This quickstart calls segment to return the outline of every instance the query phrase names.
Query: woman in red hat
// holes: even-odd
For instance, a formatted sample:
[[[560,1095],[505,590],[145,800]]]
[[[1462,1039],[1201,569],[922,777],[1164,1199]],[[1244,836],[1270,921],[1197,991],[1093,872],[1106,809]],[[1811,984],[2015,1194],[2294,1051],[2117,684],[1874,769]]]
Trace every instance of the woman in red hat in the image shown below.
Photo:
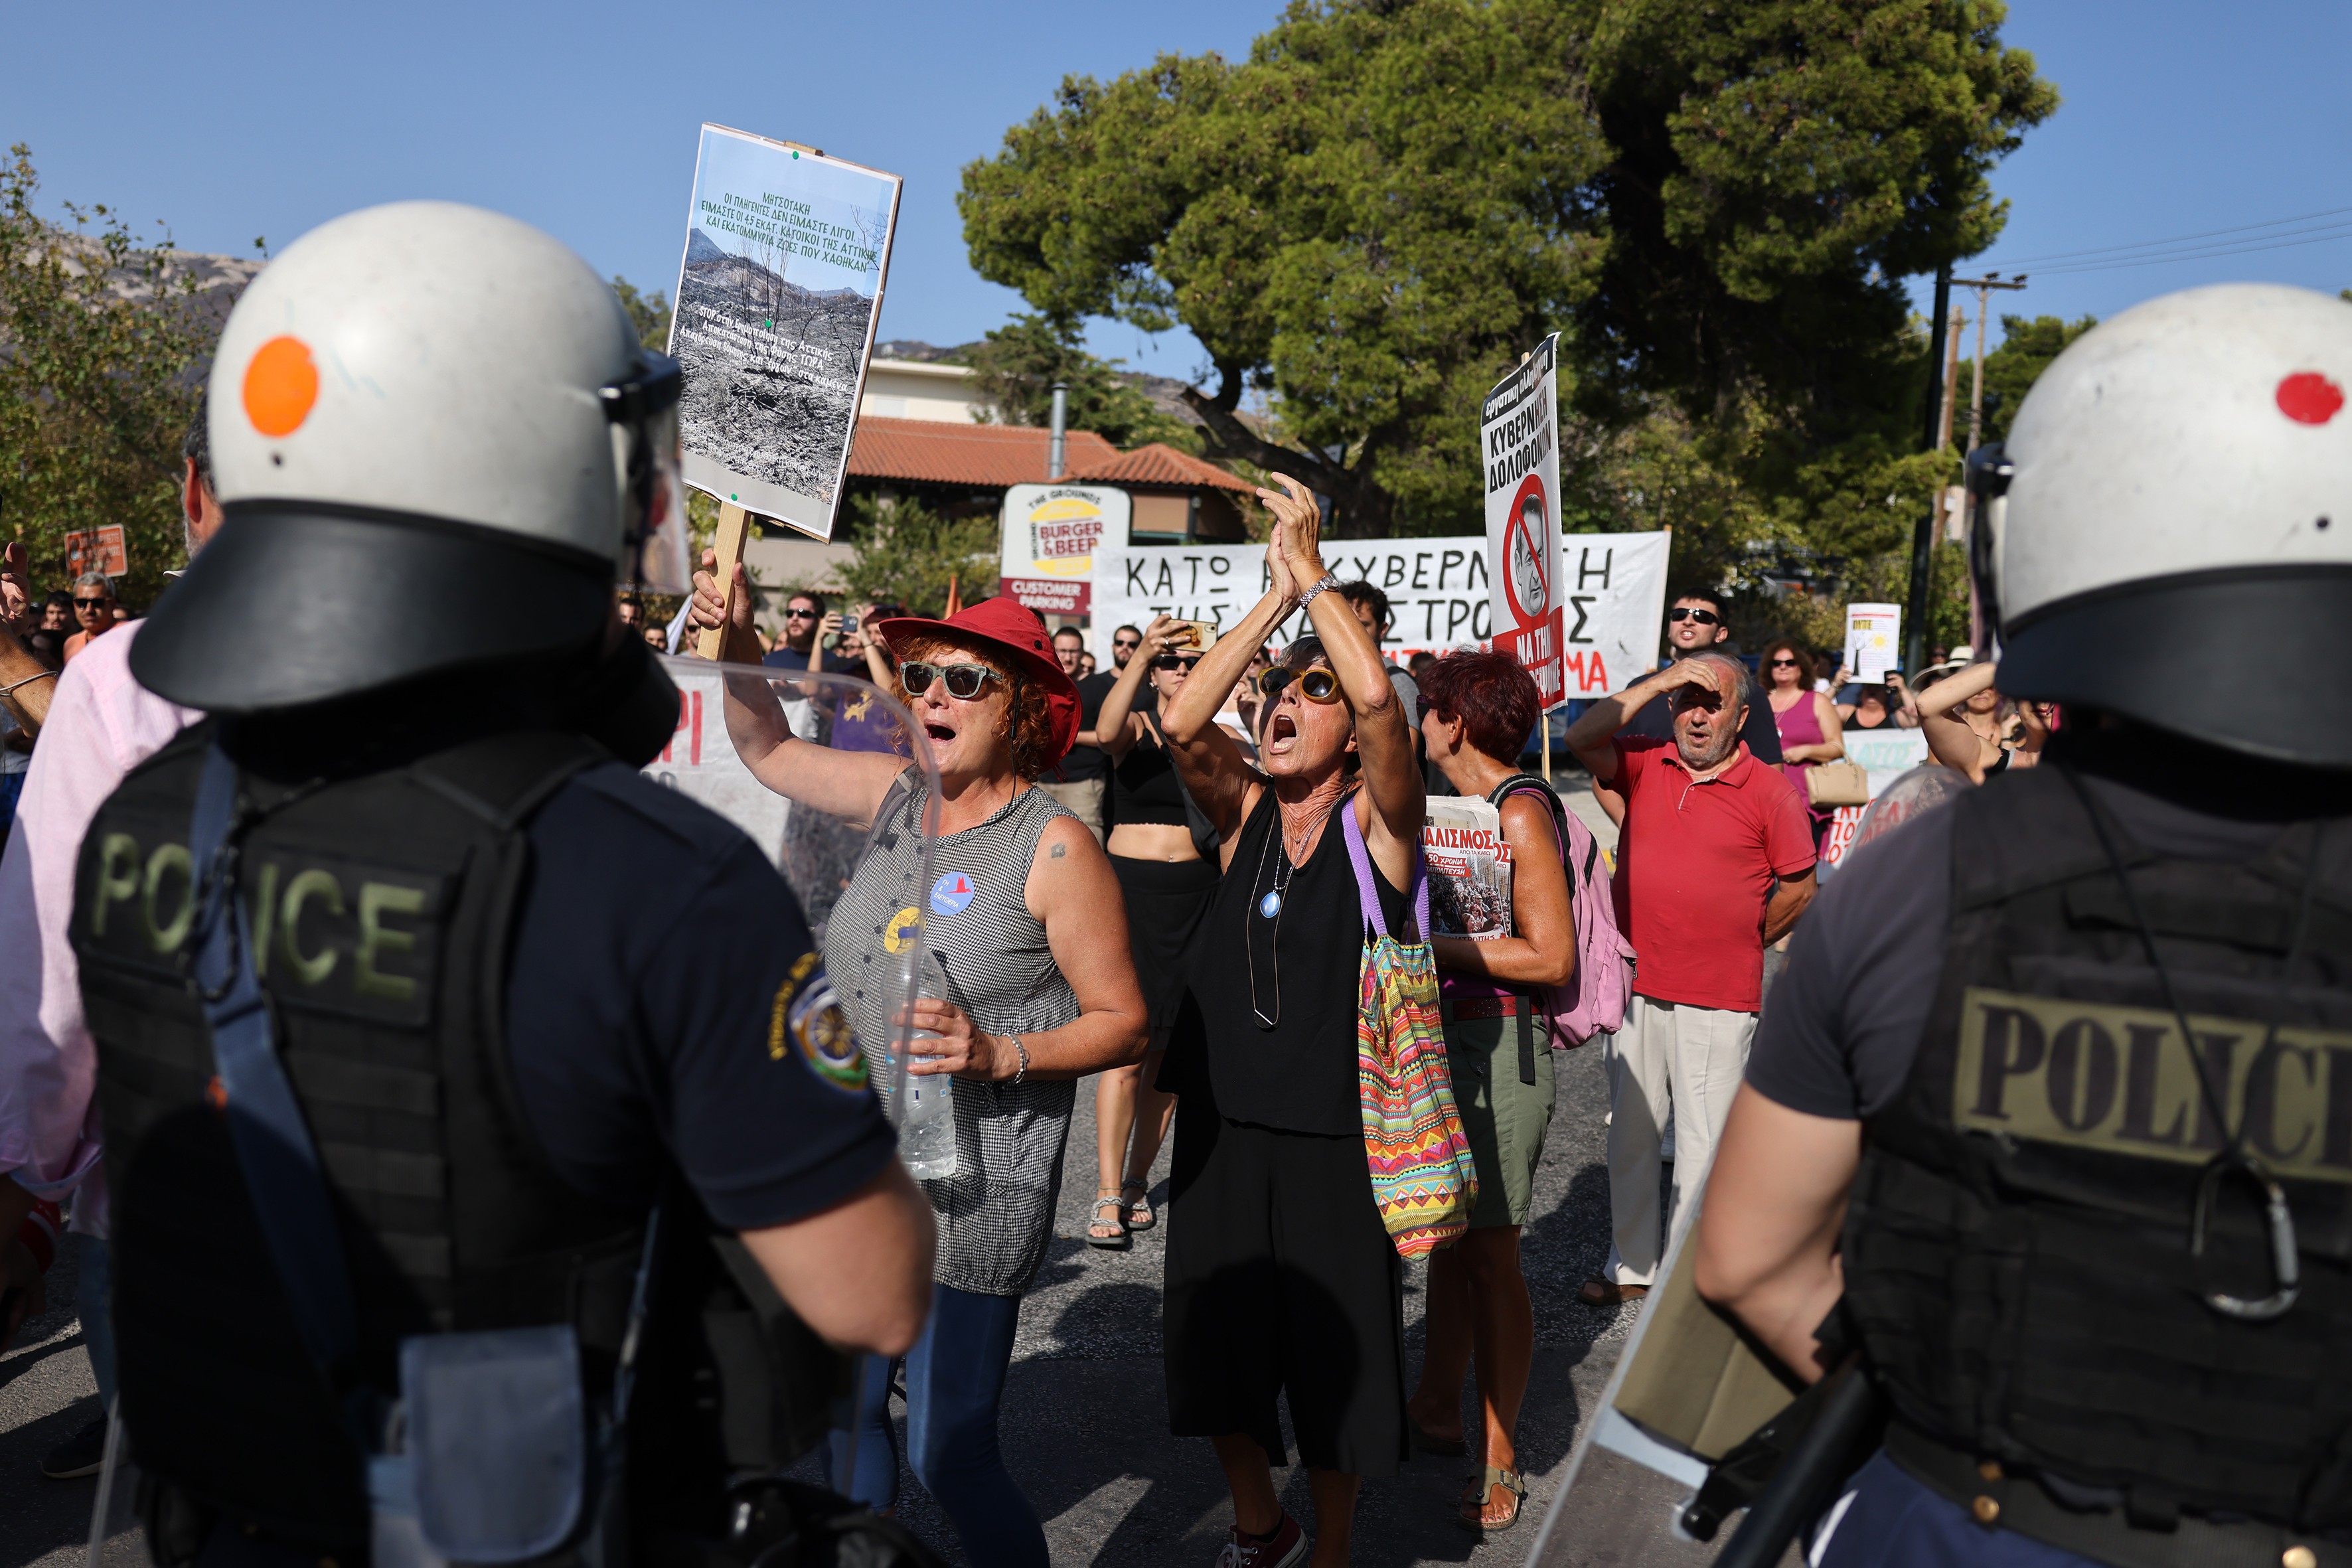
[[[910,1467],[954,1522],[969,1559],[984,1567],[1046,1568],[1046,1543],[1036,1516],[1002,1463],[996,1420],[1021,1300],[1046,1256],[1077,1077],[1139,1060],[1146,1042],[1146,1009],[1130,958],[1120,886],[1092,833],[1034,783],[1075,742],[1081,702],[1036,616],[1003,597],[940,620],[899,616],[876,627],[899,661],[896,685],[931,748],[942,790],[926,900],[903,907],[922,857],[920,777],[898,755],[831,750],[793,737],[763,679],[730,680],[726,719],[739,753],[767,787],[835,816],[873,823],[865,853],[825,925],[826,965],[872,1064],[883,1063],[890,1034],[883,985],[857,986],[889,932],[919,921],[944,996],[914,1001],[912,1026],[937,1034],[908,1070],[953,1076],[958,1173],[926,1184],[941,1228],[930,1319],[906,1363]],[[891,1363],[868,1358],[860,1432],[835,1436],[837,1464],[855,1451],[854,1494],[878,1510],[894,1506],[898,1467],[888,1405]],[[708,572],[697,576],[693,624],[726,627],[726,661],[757,666],[751,585],[738,566],[728,613]]]
[[[1195,996],[1206,1019],[1202,1049],[1171,1058],[1162,1079],[1184,1097],[1175,1135],[1164,1300],[1164,1351],[1172,1431],[1212,1438],[1235,1501],[1228,1568],[1288,1568],[1308,1557],[1305,1532],[1280,1505],[1269,1464],[1287,1462],[1276,1397],[1286,1398],[1315,1504],[1317,1568],[1346,1563],[1360,1479],[1394,1474],[1407,1449],[1400,1261],[1374,1200],[1360,1119],[1356,1027],[1365,900],[1375,897],[1390,931],[1406,930],[1425,799],[1410,724],[1371,637],[1339,594],[1319,554],[1317,502],[1302,485],[1277,474],[1286,494],[1261,489],[1277,521],[1266,555],[1270,592],[1210,649],[1161,717],[1186,788],[1217,830],[1222,876],[1195,953]],[[1255,650],[1303,605],[1312,626],[1262,679],[1256,768],[1214,716]],[[1369,889],[1358,883],[1349,838],[1361,838]]]

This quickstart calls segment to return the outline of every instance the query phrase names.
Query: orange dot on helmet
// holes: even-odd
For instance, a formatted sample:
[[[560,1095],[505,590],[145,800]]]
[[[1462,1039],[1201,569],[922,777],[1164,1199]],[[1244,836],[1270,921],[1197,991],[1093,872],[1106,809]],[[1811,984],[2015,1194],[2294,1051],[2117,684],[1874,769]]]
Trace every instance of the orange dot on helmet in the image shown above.
[[[265,437],[281,437],[291,434],[302,425],[316,401],[320,381],[309,347],[298,338],[284,334],[263,343],[248,363],[242,385],[242,401],[250,423]]]

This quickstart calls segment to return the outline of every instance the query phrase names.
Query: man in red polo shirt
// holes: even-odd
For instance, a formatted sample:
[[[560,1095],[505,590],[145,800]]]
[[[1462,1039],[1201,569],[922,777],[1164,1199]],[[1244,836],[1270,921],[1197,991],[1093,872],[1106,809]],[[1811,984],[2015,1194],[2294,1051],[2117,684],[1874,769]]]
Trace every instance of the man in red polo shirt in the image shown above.
[[[1637,953],[1633,993],[1608,1057],[1612,1102],[1609,1144],[1613,1241],[1604,1275],[1586,1281],[1579,1299],[1601,1306],[1646,1294],[1656,1272],[1666,1226],[1658,1204],[1662,1130],[1675,1112],[1675,1212],[1700,1189],[1743,1071],[1761,1003],[1762,948],[1789,931],[1813,896],[1815,855],[1804,805],[1779,770],[1753,759],[1739,735],[1752,697],[1748,671],[1734,658],[1710,651],[1690,655],[1592,707],[1570,730],[1566,742],[1601,782],[1626,798],[1613,890],[1619,924]],[[1628,717],[1664,695],[1673,720],[1674,740],[1615,735]]]

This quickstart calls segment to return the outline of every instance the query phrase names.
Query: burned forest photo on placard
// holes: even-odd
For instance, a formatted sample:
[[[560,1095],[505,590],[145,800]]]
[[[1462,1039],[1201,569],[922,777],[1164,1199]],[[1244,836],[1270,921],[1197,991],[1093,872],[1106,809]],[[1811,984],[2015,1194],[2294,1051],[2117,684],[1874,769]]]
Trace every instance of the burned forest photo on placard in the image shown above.
[[[851,288],[809,289],[791,279],[792,251],[784,246],[751,243],[742,253],[728,251],[698,226],[692,229],[678,292],[673,350],[686,372],[680,423],[687,450],[738,474],[783,487],[830,505],[853,418],[860,366],[874,309],[874,299]]]

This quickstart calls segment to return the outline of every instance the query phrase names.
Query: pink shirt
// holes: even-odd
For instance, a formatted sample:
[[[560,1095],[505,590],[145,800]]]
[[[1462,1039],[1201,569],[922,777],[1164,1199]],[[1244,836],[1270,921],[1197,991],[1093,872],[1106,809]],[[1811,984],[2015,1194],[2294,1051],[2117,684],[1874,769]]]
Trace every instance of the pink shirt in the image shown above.
[[[57,1197],[80,1185],[70,1228],[103,1237],[108,1209],[102,1173],[95,1171],[102,1146],[93,1101],[94,1048],[83,1015],[76,961],[68,939],[79,846],[98,808],[131,771],[201,716],[149,693],[131,678],[127,660],[142,622],[134,620],[88,644],[62,674],[35,751],[0,867],[0,1168],[39,1196]]]

